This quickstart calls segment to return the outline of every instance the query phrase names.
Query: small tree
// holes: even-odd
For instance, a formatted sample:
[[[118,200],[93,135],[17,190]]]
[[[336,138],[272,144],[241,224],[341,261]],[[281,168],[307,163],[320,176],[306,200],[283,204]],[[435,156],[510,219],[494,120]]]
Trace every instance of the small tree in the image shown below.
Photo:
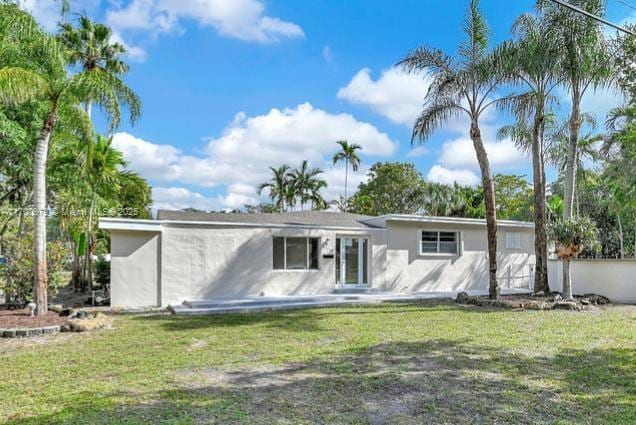
[[[556,247],[555,250],[557,257],[569,266],[570,261],[578,256],[586,245],[595,248],[598,246],[598,232],[592,221],[586,217],[574,217],[567,219],[559,219],[550,226],[550,236],[555,242]],[[572,299],[572,286],[570,281],[566,279],[563,282],[563,287],[562,294],[565,299]]]

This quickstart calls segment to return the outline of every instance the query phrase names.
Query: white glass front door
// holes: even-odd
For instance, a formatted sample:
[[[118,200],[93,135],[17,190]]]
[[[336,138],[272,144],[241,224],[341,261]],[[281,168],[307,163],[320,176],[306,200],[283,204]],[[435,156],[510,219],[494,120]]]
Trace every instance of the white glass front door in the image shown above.
[[[336,239],[336,283],[341,286],[364,286],[368,285],[368,238],[359,238],[341,237]]]

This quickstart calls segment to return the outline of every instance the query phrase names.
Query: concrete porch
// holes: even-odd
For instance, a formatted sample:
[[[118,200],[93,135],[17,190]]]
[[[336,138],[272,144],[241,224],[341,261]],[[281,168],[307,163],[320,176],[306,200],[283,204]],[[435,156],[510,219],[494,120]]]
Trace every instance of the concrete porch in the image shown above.
[[[459,291],[446,291],[444,292],[427,292],[406,294],[389,292],[348,293],[338,293],[310,296],[255,297],[235,299],[219,299],[189,300],[180,305],[171,305],[167,308],[175,315],[196,315],[215,314],[238,313],[294,309],[328,307],[363,304],[377,304],[389,302],[413,302],[428,299],[454,299]],[[525,294],[530,293],[528,289],[502,289],[502,295]],[[472,290],[467,291],[470,296],[487,295],[487,290]]]

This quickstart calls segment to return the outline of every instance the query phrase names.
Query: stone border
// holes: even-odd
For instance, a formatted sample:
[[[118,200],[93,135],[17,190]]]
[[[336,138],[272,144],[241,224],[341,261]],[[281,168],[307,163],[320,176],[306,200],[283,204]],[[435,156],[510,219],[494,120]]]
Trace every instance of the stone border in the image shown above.
[[[14,338],[25,337],[55,334],[61,331],[61,325],[55,325],[53,326],[49,326],[34,328],[22,328],[4,329],[0,328],[0,337],[5,338]]]

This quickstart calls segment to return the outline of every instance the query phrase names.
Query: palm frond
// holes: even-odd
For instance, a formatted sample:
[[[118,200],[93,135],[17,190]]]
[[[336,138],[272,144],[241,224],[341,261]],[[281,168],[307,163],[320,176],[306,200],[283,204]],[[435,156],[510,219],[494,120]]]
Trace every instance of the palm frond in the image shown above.
[[[34,71],[17,67],[5,67],[0,70],[0,102],[11,105],[18,104],[39,97],[46,96],[49,87],[46,80],[38,73]]]
[[[461,106],[454,102],[440,102],[429,105],[425,108],[417,119],[413,128],[411,141],[412,143],[417,139],[422,142],[429,138],[435,130],[441,127],[451,119],[456,118],[461,114],[463,110]]]

